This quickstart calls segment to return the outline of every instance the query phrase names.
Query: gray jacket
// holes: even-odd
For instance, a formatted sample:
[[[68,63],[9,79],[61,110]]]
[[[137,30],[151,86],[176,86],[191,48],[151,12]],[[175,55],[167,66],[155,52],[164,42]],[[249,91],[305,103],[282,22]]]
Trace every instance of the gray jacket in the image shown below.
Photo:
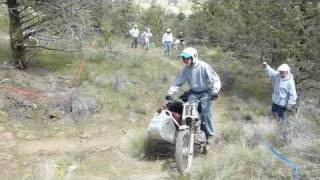
[[[266,67],[266,71],[269,76],[272,80],[274,89],[272,95],[272,101],[273,103],[283,107],[287,107],[289,105],[294,105],[296,104],[297,96],[294,79],[293,75],[289,72],[289,73],[285,78],[281,78],[279,72],[275,70],[268,65]]]
[[[210,90],[215,93],[219,93],[221,86],[220,78],[210,65],[203,61],[195,60],[194,61],[194,65],[190,67],[185,66],[182,70],[177,76],[174,83],[173,83],[168,92],[168,94],[173,94],[179,91],[180,87],[187,81],[191,91],[198,92],[203,92],[209,90]]]

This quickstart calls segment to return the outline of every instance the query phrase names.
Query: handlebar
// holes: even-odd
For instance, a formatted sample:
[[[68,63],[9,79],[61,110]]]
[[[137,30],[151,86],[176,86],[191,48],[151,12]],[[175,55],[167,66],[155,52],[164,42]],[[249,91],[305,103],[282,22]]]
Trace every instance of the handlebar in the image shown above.
[[[170,102],[175,101],[177,101],[182,103],[186,103],[180,98],[178,98],[171,96],[168,95],[164,98],[168,101],[172,101]],[[192,102],[197,103],[198,103],[204,100],[205,100],[209,99],[208,95],[207,97],[203,97],[199,99],[197,99],[194,101]]]

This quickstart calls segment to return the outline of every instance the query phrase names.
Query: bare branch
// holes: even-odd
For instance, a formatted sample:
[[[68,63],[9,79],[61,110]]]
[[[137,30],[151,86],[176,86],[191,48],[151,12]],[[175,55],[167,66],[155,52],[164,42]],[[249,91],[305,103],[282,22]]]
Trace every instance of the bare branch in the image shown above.
[[[32,18],[25,20],[20,23],[22,25],[34,20],[41,17],[41,15],[37,15],[39,16],[30,17]]]
[[[34,36],[38,33],[40,32],[44,32],[46,30],[43,28],[41,29],[35,30],[28,33],[24,35],[23,39],[25,40],[32,36]]]
[[[35,49],[38,48],[43,49],[56,51],[67,52],[81,52],[81,50],[76,50],[72,51],[61,49],[51,48],[43,46],[25,46],[25,48]]]
[[[27,17],[35,15],[33,14],[36,13],[42,13],[40,11],[34,10],[32,12],[25,14],[19,18],[22,19],[23,19]]]
[[[32,24],[28,26],[23,28],[23,31],[26,31],[27,30],[35,27],[42,24],[47,21],[52,20],[60,16],[58,13],[56,16],[51,17],[47,17],[43,19],[42,20]]]

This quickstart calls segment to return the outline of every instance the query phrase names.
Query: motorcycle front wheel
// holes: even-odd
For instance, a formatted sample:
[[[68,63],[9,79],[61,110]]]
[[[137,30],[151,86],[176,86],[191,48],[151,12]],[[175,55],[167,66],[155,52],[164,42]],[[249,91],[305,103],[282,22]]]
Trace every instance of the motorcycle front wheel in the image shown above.
[[[180,131],[179,131],[177,136],[176,141],[175,155],[177,168],[179,173],[183,175],[189,174],[191,169],[193,157],[193,144],[191,135],[189,130],[187,128],[186,130]]]

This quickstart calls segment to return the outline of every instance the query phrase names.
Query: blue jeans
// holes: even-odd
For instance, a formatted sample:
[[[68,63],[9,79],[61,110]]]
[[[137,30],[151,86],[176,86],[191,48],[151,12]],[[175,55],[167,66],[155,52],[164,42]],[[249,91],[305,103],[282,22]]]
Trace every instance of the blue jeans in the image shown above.
[[[194,102],[203,98],[207,98],[200,101],[202,102],[200,102],[202,110],[200,115],[203,122],[204,122],[204,126],[205,130],[207,136],[213,136],[215,132],[214,127],[213,115],[211,105],[211,101],[207,92],[197,94],[191,93],[188,98],[188,102]]]
[[[275,118],[280,121],[285,119],[285,114],[286,108],[273,103],[272,106],[272,112]]]
[[[168,41],[165,41],[164,44],[164,49],[165,47],[164,54],[165,56],[169,56],[170,54],[170,53],[172,46],[172,42]]]

